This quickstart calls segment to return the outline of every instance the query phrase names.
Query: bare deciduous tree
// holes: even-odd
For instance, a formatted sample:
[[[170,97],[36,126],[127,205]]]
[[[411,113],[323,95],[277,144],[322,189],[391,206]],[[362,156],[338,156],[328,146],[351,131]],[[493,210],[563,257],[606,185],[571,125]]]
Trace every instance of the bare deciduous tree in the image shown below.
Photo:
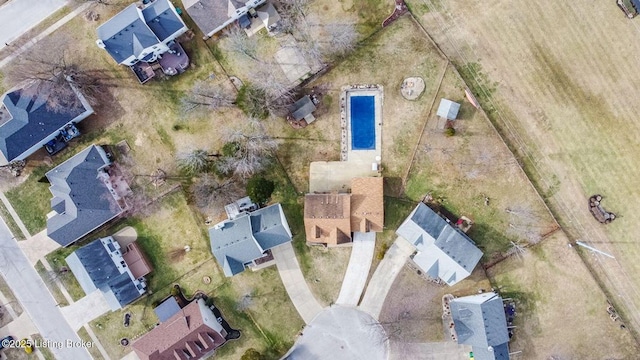
[[[280,0],[280,7],[279,11],[281,18],[278,25],[281,31],[292,34],[301,27],[304,22],[306,15],[305,15],[309,5],[310,0]]]
[[[223,172],[230,173],[239,178],[247,178],[256,173],[264,169],[269,162],[273,152],[277,147],[277,142],[268,135],[264,133],[264,129],[253,121],[247,129],[243,130],[238,130],[231,132],[227,138],[236,144],[238,149],[236,153],[232,156],[225,156],[219,163],[219,169]]]
[[[185,95],[181,100],[181,111],[184,113],[195,112],[193,111],[215,110],[226,107],[229,107],[235,104],[235,96],[221,87],[205,81],[197,81],[194,85]]]
[[[181,171],[188,175],[195,175],[204,172],[210,166],[211,162],[211,157],[215,155],[210,154],[206,151],[201,149],[197,149],[189,152],[183,152],[178,154],[176,159],[178,167]]]
[[[241,54],[255,61],[260,62],[260,60],[257,55],[258,44],[256,39],[248,36],[244,31],[237,26],[232,26],[223,32],[227,37],[229,46],[231,51]]]
[[[28,82],[30,85],[23,90],[47,99],[47,106],[54,111],[61,112],[80,107],[82,103],[77,94],[78,90],[90,104],[97,104],[111,78],[106,70],[93,68],[87,59],[83,59],[79,54],[66,51],[67,45],[71,40],[65,36],[53,36],[28,53],[19,56],[17,61],[5,74],[7,83],[11,85]]]
[[[232,202],[243,195],[242,185],[233,179],[229,179],[224,182],[220,181],[210,174],[206,174],[196,180],[196,181],[192,187],[192,192],[196,206],[201,209],[214,208],[219,209]]]
[[[328,47],[326,53],[338,56],[343,56],[354,50],[358,37],[358,33],[354,25],[350,23],[333,23],[325,26],[325,31],[327,32],[329,41],[327,42]]]
[[[521,204],[505,209],[505,210],[510,216],[510,220],[508,232],[513,235],[524,239],[532,244],[538,243],[541,239],[540,232],[541,228],[539,224],[540,218],[530,206]]]

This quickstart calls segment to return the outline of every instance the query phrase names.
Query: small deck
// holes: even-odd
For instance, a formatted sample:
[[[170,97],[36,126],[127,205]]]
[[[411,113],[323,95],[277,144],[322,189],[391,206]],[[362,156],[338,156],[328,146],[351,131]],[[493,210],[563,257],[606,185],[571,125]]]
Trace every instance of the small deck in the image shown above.
[[[182,47],[179,42],[174,42],[170,47],[169,51],[161,55],[158,61],[164,73],[171,76],[179,74],[184,72],[189,67],[190,61],[188,56],[185,51]]]
[[[154,77],[155,77],[155,72],[150,64],[145,62],[139,62],[129,67],[134,73],[141,84],[145,83]]]

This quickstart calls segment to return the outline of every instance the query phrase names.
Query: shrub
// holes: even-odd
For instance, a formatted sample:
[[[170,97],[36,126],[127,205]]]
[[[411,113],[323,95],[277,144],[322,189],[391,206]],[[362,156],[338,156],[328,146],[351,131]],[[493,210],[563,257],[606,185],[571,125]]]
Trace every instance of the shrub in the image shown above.
[[[447,137],[451,137],[455,135],[456,131],[453,127],[450,127],[446,128],[444,133]]]
[[[268,96],[265,90],[252,86],[249,84],[245,84],[239,89],[236,101],[237,106],[248,116],[259,119],[265,119],[269,116]]]
[[[266,203],[269,199],[275,188],[275,185],[273,181],[268,180],[263,177],[256,175],[249,179],[247,186],[247,193],[251,200],[257,204],[261,205]]]

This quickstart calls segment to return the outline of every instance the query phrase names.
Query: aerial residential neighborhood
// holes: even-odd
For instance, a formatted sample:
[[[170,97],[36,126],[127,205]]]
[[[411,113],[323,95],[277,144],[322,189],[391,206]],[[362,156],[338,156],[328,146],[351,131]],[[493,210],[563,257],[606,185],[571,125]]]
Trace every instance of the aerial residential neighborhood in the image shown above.
[[[57,0],[0,0],[0,360],[153,360],[176,359],[257,360],[507,360],[634,359],[640,351],[640,267],[636,259],[640,252],[633,225],[640,216],[637,186],[640,127],[635,93],[639,87],[638,1],[529,2],[438,0]]]

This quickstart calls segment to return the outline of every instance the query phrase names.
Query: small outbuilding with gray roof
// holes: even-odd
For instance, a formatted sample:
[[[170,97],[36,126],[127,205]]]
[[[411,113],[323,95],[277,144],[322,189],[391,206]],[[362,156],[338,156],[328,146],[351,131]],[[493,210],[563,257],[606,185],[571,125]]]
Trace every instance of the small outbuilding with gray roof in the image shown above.
[[[168,0],[154,0],[141,9],[135,4],[130,5],[96,29],[98,37],[97,43],[99,47],[106,50],[118,64],[130,66],[140,61],[149,62],[157,61],[158,57],[170,50],[170,43],[188,30],[175,8]]]
[[[472,346],[475,360],[510,360],[508,346],[509,338],[504,307],[501,297],[495,293],[490,292],[481,294],[457,298],[450,302],[452,316],[458,343]]]
[[[68,246],[85,236],[100,226],[113,219],[124,211],[125,204],[111,185],[110,175],[107,170],[111,162],[102,146],[92,145],[82,151],[45,174],[51,185],[49,189],[53,196],[50,203],[54,214],[47,219],[47,235],[62,246]]]
[[[63,111],[51,109],[50,102],[56,102],[56,89],[51,89],[44,94],[35,92],[32,84],[11,91],[3,95],[0,105],[0,167],[14,161],[24,160],[50,141],[56,138],[64,128],[71,124],[77,123],[83,120],[94,112],[92,108],[81,93],[70,84],[66,83],[60,86],[70,86],[76,94],[82,106],[66,107]]]
[[[463,232],[453,226],[430,208],[423,203],[420,203],[398,229],[395,233],[416,247],[417,253],[412,259],[426,274],[435,279],[439,278],[446,283],[451,286],[469,276],[481,258],[483,254]]]
[[[98,239],[76,250],[65,259],[70,269],[85,293],[89,294],[99,289],[103,294],[112,310],[117,310],[132,302],[146,292],[146,283],[144,278],[135,278],[124,260],[118,243],[111,237]]]
[[[457,117],[460,108],[460,104],[447,99],[442,98],[440,102],[437,112],[437,116],[444,118],[448,120],[455,120]]]
[[[280,204],[275,204],[252,212],[241,215],[232,220],[225,220],[209,229],[212,252],[228,278],[244,271],[246,267],[251,267],[255,265],[255,261],[268,255],[268,250],[291,241],[292,235]]]

